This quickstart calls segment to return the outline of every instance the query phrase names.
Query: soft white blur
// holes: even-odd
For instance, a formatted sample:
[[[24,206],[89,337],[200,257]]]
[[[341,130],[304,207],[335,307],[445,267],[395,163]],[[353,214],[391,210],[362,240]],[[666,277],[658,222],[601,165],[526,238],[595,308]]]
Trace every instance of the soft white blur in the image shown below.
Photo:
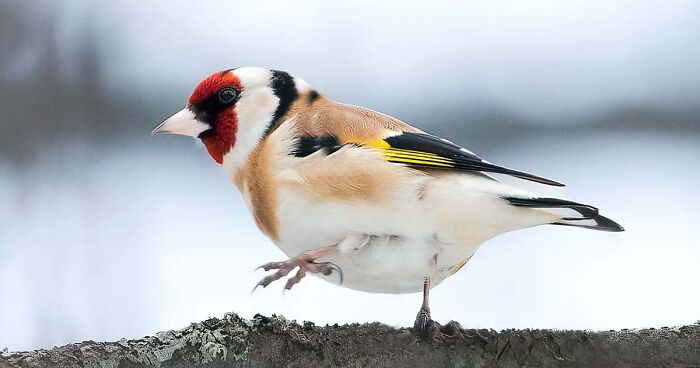
[[[696,47],[700,30],[700,4],[691,1],[461,2],[296,2],[233,2],[41,0],[36,8],[19,1],[0,5],[0,45],[14,52],[0,54],[0,348],[30,349],[83,340],[135,338],[231,311],[250,317],[259,312],[321,323],[378,321],[397,326],[411,325],[420,302],[420,295],[383,295],[350,291],[310,277],[282,296],[282,284],[249,293],[264,273],[253,269],[262,263],[285,258],[255,227],[241,198],[200,145],[184,137],[147,136],[152,127],[180,107],[198,80],[214,71],[242,65],[270,66],[298,74],[332,98],[390,113],[462,143],[494,162],[564,181],[570,186],[555,194],[597,206],[628,230],[615,234],[552,226],[506,234],[487,243],[465,268],[431,292],[432,315],[439,321],[457,320],[465,326],[501,329],[523,327],[605,329],[681,325],[700,320],[700,295],[693,291],[700,277],[700,189],[697,165],[700,160],[700,50]]]

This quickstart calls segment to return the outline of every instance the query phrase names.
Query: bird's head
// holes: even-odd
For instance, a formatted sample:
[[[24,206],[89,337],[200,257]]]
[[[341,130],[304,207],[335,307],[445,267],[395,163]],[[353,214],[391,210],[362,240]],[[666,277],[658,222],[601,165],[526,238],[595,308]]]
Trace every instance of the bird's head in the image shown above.
[[[284,72],[255,67],[243,67],[214,73],[201,81],[190,96],[185,107],[164,121],[153,130],[152,134],[176,134],[185,135],[201,139],[210,155],[218,163],[223,163],[225,156],[234,151],[240,151],[244,155],[251,151],[277,119],[281,118],[287,111],[302,89],[308,89],[308,84]]]

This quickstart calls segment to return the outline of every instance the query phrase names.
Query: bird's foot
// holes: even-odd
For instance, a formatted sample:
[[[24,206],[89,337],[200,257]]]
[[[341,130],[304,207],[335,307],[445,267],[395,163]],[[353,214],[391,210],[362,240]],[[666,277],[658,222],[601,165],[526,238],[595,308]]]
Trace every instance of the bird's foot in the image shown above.
[[[277,271],[263,278],[255,287],[253,291],[259,286],[266,287],[271,283],[286,276],[297,267],[299,268],[295,275],[289,278],[286,283],[284,290],[289,290],[309,273],[319,273],[327,276],[332,274],[334,271],[338,273],[342,284],[343,276],[342,270],[336,264],[329,262],[321,262],[317,263],[313,261],[318,258],[314,252],[305,252],[300,255],[281,262],[270,262],[259,267],[266,271],[277,270]]]
[[[430,309],[425,307],[423,307],[418,313],[415,320],[413,330],[414,332],[419,338],[424,339],[430,338],[433,334],[434,326],[434,322],[431,318]]]

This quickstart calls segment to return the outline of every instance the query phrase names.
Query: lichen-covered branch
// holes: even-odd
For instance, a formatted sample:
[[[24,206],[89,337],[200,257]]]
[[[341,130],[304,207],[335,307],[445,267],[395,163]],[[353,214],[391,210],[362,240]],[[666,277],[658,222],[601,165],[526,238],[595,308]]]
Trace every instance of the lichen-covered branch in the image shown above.
[[[598,332],[537,330],[508,330],[504,331],[461,329],[457,323],[440,326],[431,339],[419,341],[408,329],[396,329],[377,323],[317,327],[310,323],[298,324],[279,317],[256,316],[253,320],[246,320],[232,314],[220,319],[213,318],[178,331],[163,332],[137,340],[122,340],[115,342],[98,342],[88,341],[47,350],[0,354],[0,367],[49,367],[53,368],[76,367],[100,368],[159,367],[462,367],[700,367],[700,324],[674,328]]]

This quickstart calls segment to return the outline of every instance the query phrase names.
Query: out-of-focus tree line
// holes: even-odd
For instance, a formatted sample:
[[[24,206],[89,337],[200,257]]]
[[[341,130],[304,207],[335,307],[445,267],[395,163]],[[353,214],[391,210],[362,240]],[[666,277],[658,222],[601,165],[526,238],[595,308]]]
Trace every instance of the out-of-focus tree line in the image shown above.
[[[0,155],[7,154],[11,157],[20,158],[31,154],[34,148],[50,140],[59,140],[78,133],[84,138],[108,139],[109,135],[124,129],[118,123],[138,115],[141,106],[110,94],[104,81],[103,64],[100,59],[98,41],[88,24],[78,25],[83,28],[73,34],[79,36],[67,56],[59,37],[60,31],[56,19],[51,15],[59,3],[42,3],[43,11],[33,13],[33,3],[2,1],[0,5],[0,51],[0,97]]]
[[[116,134],[142,134],[149,125],[172,109],[173,101],[154,98],[161,85],[154,82],[151,87],[117,92],[113,91],[114,82],[106,77],[106,55],[115,56],[107,51],[123,42],[131,42],[119,35],[119,28],[108,32],[89,16],[78,17],[79,21],[67,21],[57,16],[63,6],[85,7],[88,15],[91,7],[79,2],[14,2],[2,1],[0,5],[0,108],[0,154],[21,157],[48,140],[56,140],[78,134],[83,137],[113,140]],[[508,109],[489,105],[466,105],[452,104],[447,108],[429,100],[433,104],[422,110],[407,105],[405,114],[400,117],[430,129],[438,134],[449,134],[464,137],[492,138],[528,134],[568,134],[583,130],[652,130],[690,132],[700,132],[700,105],[696,108],[672,108],[661,102],[657,104],[630,104],[584,114],[571,114],[566,124],[539,124]],[[109,62],[127,65],[140,61],[126,59]],[[480,139],[468,139],[478,151]],[[174,76],[174,83],[183,83]],[[601,84],[600,89],[609,88]]]

